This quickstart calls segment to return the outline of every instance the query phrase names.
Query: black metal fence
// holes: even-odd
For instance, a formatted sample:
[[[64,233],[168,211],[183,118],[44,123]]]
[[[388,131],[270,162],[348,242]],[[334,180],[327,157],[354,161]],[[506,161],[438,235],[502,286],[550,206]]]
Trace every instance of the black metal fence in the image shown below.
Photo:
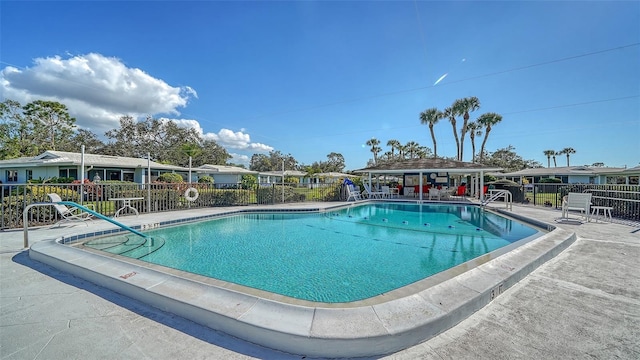
[[[522,188],[524,195],[524,202],[539,206],[545,206],[559,209],[562,205],[562,198],[570,192],[592,192],[592,205],[612,207],[612,216],[616,218],[640,222],[640,185],[606,185],[584,184],[551,184],[545,183],[527,185]]]
[[[112,199],[131,198],[143,198],[138,200],[132,200],[131,204],[139,213],[144,213],[213,207],[254,205],[317,201],[323,202],[345,200],[347,196],[340,183],[324,184],[266,184],[245,188],[236,184],[220,184],[180,183],[176,184],[156,183],[152,184],[106,183],[94,184],[39,184],[1,185],[0,198],[1,202],[0,229],[23,227],[23,211],[29,204],[49,202],[48,194],[53,193],[59,194],[63,200],[92,205],[98,213],[112,217],[121,206],[120,200]],[[592,205],[612,207],[612,214],[614,218],[640,222],[640,185],[551,184],[529,184],[525,186],[507,188],[513,195],[514,202],[518,202],[561,209],[563,196],[571,192],[592,192]],[[61,217],[53,207],[43,206],[30,209],[28,215],[29,226],[53,224]],[[186,192],[191,188],[195,188],[198,194],[197,198],[193,199],[194,192]]]
[[[85,205],[89,204],[95,211],[107,216],[113,216],[121,207],[123,198],[134,199],[129,202],[140,213],[144,213],[213,207],[270,204],[315,201],[338,201],[343,197],[340,184],[264,184],[247,188],[234,184],[221,184],[179,183],[175,184],[159,183],[150,184],[116,183],[84,184],[37,184],[1,185],[1,198],[0,229],[23,227],[23,211],[29,204],[50,202],[48,194],[57,193],[63,201],[71,201]],[[60,219],[60,214],[51,206],[38,206],[30,209],[28,215],[29,226],[53,224]]]

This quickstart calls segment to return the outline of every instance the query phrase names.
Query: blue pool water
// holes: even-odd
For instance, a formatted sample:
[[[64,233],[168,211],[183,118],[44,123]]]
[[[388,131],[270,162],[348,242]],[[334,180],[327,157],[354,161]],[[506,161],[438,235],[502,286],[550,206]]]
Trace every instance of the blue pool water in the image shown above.
[[[263,213],[237,215],[219,219],[147,231],[153,238],[165,240],[163,245],[147,246],[147,252],[133,251],[123,252],[123,245],[141,243],[136,235],[123,235],[92,240],[84,245],[138,258],[149,262],[300,299],[322,302],[349,302],[369,298],[410,284],[520,240],[540,233],[536,229],[483,210],[475,206],[457,205],[403,204],[375,203],[319,214]]]

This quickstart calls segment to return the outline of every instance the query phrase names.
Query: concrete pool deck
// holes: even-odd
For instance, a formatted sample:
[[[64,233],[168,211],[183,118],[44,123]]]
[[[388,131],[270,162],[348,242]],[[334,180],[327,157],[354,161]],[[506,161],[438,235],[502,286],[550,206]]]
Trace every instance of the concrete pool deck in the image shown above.
[[[560,215],[559,211],[514,205],[514,213],[551,223],[566,231],[576,233],[579,239],[563,252],[502,293],[492,302],[451,329],[427,341],[388,356],[394,359],[437,358],[508,358],[515,357],[538,358],[580,358],[590,356],[598,358],[638,358],[640,354],[640,263],[640,232],[628,225],[589,222],[581,225],[554,222]],[[22,231],[2,231],[0,235],[1,262],[0,267],[0,358],[237,358],[283,358],[298,359],[302,356],[284,354],[242,341],[142,303],[32,260],[22,248]],[[70,227],[33,229],[29,231],[31,243],[75,233],[87,233],[87,226],[78,224]],[[176,218],[175,212],[121,218],[128,226]],[[88,225],[92,232],[108,225],[100,220]],[[178,216],[189,216],[185,211]],[[224,211],[219,208],[206,211]]]

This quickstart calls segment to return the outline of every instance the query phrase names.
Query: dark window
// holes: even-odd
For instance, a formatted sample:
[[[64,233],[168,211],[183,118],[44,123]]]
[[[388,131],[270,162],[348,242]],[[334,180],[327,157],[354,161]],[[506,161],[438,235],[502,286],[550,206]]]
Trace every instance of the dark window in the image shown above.
[[[134,181],[134,173],[132,172],[123,172],[123,181],[132,182]]]
[[[26,177],[27,182],[28,181],[33,179],[33,171],[31,169],[27,169],[25,173]]]
[[[7,170],[6,173],[7,182],[17,182],[18,180],[18,171],[16,170]]]
[[[63,168],[59,169],[59,177],[64,178],[69,178],[78,179],[78,173],[76,168]]]
[[[116,181],[121,180],[121,171],[119,170],[107,170],[107,179],[109,180]]]

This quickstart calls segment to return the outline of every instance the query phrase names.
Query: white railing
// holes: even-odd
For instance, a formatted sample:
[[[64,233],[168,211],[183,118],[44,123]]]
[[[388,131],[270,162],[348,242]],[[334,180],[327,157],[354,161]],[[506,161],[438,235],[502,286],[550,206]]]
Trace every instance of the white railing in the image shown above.
[[[507,210],[512,210],[512,195],[510,191],[501,189],[489,189],[486,197],[482,203],[482,206],[486,206],[488,203],[493,202],[499,200],[503,200]]]

